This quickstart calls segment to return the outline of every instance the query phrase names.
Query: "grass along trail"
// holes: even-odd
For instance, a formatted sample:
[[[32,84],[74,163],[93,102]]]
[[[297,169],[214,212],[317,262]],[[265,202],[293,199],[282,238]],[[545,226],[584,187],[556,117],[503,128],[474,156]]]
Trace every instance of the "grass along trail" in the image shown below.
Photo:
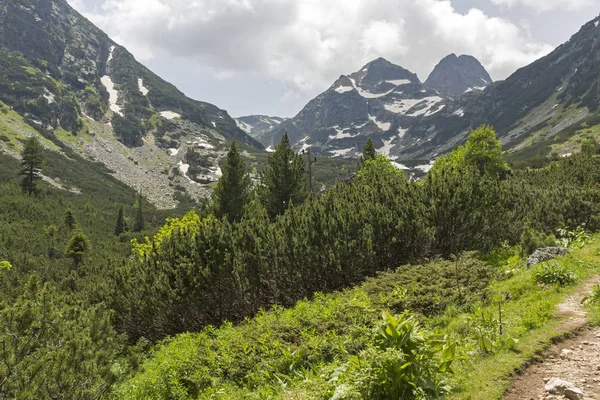
[[[552,394],[546,391],[545,386],[550,379],[555,378],[570,382],[583,392],[583,397],[572,396],[565,398],[580,399],[600,399],[600,329],[590,327],[588,312],[584,307],[583,302],[598,282],[600,275],[596,275],[586,281],[562,303],[558,305],[556,315],[562,319],[557,329],[558,337],[571,337],[564,341],[553,344],[546,352],[542,360],[529,366],[514,381],[504,400],[541,399],[560,399],[564,396]]]

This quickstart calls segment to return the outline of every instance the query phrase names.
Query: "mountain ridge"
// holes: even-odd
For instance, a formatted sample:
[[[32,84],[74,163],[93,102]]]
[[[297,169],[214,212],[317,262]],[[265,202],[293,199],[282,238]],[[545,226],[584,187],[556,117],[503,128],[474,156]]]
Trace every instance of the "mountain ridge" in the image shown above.
[[[219,162],[224,156],[228,141],[234,139],[250,149],[262,150],[263,146],[241,130],[227,112],[212,104],[189,98],[173,85],[158,76],[136,60],[134,56],[76,11],[64,0],[0,0],[0,101],[23,117],[19,130],[10,132],[16,138],[31,135],[29,126],[59,144],[70,147],[89,160],[101,162],[113,171],[113,175],[130,186],[142,191],[157,205],[170,208],[176,204],[174,187],[184,188],[178,195],[187,193],[197,198],[205,196],[210,188],[197,182],[210,182],[218,179],[220,173]],[[11,154],[19,154],[19,141],[0,141],[0,149]],[[188,158],[189,148],[198,155]]]
[[[356,78],[365,74],[367,66],[351,75],[343,75],[328,89],[313,99],[294,117],[273,130],[257,137],[263,144],[277,140],[286,130],[298,151],[312,146],[313,153],[341,157],[358,158],[367,139],[371,138],[380,153],[403,163],[415,160],[430,161],[464,143],[469,132],[483,124],[493,125],[510,156],[517,160],[532,157],[554,157],[578,151],[580,140],[588,135],[600,140],[600,117],[597,113],[600,101],[600,17],[587,23],[565,43],[546,56],[518,70],[506,79],[456,95],[442,93],[441,85],[435,90],[423,84],[407,80],[401,88],[387,88],[382,80],[377,87],[368,81],[365,89]],[[475,79],[482,79],[481,69],[475,68]],[[435,82],[435,75],[428,80]]]

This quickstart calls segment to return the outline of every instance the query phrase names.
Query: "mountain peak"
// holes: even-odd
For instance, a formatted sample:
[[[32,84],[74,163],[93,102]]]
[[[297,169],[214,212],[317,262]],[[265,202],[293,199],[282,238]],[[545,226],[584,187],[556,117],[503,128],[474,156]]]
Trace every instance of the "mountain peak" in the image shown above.
[[[482,90],[493,81],[485,69],[475,57],[468,55],[463,55],[457,56],[453,52],[440,61],[436,66],[426,81],[425,85],[438,91],[457,96],[469,91],[476,90]]]
[[[411,83],[420,83],[417,75],[406,69],[389,61],[382,57],[378,57],[378,58],[368,63],[359,71],[348,76],[358,81],[362,84],[374,86],[386,81],[408,81]]]

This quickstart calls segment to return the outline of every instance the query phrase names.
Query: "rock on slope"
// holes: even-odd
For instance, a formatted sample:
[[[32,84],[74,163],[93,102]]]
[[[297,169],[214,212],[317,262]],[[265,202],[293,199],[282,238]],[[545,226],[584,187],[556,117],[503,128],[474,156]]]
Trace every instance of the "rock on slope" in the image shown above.
[[[467,92],[475,90],[482,90],[493,81],[485,69],[476,58],[468,55],[462,55],[458,57],[454,54],[450,55],[441,60],[431,73],[425,82],[425,86],[446,94],[453,96],[459,96]]]
[[[160,205],[174,206],[172,185],[169,179],[178,181],[193,193],[200,195],[206,189],[192,182],[189,178],[212,181],[218,177],[218,163],[228,140],[235,139],[246,145],[262,148],[260,144],[243,132],[226,112],[211,104],[191,99],[136,61],[132,55],[70,7],[65,0],[0,0],[0,101],[14,110],[43,135],[73,148],[87,158],[101,161],[112,168],[116,177],[136,188],[144,188],[144,194]],[[188,160],[181,160],[188,147],[197,152],[193,158],[199,163],[190,167]],[[180,173],[170,176],[174,168],[179,168]],[[6,148],[6,141],[0,147]]]

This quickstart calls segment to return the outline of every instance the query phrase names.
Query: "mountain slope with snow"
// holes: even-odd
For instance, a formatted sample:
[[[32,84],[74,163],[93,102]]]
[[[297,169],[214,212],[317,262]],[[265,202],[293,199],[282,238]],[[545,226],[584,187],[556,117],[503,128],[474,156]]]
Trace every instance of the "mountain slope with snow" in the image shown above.
[[[244,116],[240,117],[234,119],[238,127],[242,130],[249,135],[254,138],[258,136],[263,133],[267,132],[274,129],[287,119],[286,118],[263,116],[265,115],[252,115],[248,116]]]
[[[196,197],[205,194],[208,188],[198,182],[210,183],[218,178],[219,164],[230,140],[234,139],[246,147],[261,150],[263,146],[241,130],[227,112],[211,104],[191,99],[138,62],[126,49],[113,41],[103,32],[70,7],[65,0],[0,0],[0,107],[14,110],[27,126],[62,146],[68,146],[85,158],[103,163],[118,179],[139,190],[160,206],[173,206],[176,183]],[[0,141],[0,151],[15,155],[19,153],[19,139],[32,133],[26,125],[12,132],[17,141]],[[171,174],[181,163],[192,164],[187,173]],[[0,124],[9,123],[0,117]]]

